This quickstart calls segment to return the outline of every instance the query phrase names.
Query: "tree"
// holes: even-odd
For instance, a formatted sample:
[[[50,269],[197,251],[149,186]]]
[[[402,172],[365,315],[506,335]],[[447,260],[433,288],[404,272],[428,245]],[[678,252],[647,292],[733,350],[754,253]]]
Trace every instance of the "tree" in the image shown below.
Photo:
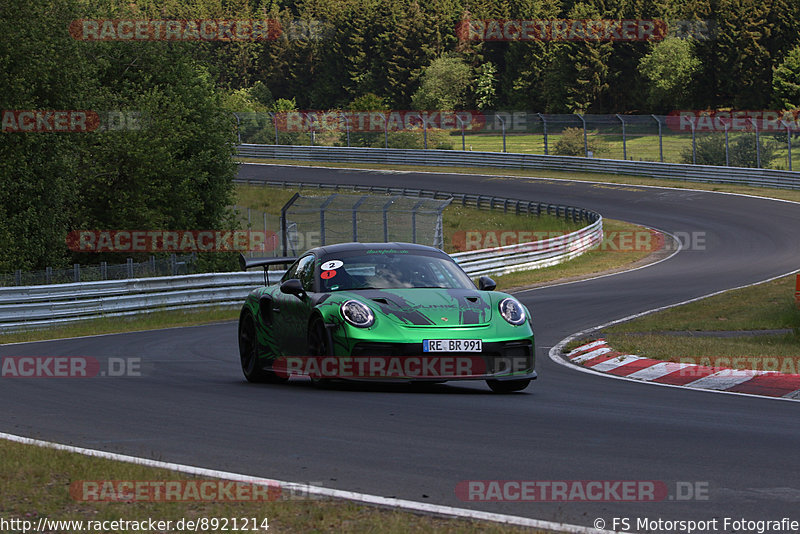
[[[773,105],[780,110],[792,110],[800,108],[800,44],[790,52],[779,66],[775,70],[773,77],[772,91],[773,91],[772,97]]]
[[[475,92],[475,101],[477,109],[481,110],[492,109],[496,101],[496,92],[495,87],[497,70],[495,66],[492,62],[488,62],[481,65],[478,70]]]
[[[412,106],[419,110],[451,110],[458,109],[464,105],[466,93],[471,81],[471,68],[458,57],[441,57],[434,60],[425,70],[422,77],[422,82],[419,88],[412,97]]]
[[[694,55],[691,42],[685,39],[671,37],[657,43],[651,52],[642,58],[639,64],[639,71],[647,81],[647,102],[651,110],[657,113],[680,109],[690,104],[690,86],[692,78],[699,68],[700,62]]]

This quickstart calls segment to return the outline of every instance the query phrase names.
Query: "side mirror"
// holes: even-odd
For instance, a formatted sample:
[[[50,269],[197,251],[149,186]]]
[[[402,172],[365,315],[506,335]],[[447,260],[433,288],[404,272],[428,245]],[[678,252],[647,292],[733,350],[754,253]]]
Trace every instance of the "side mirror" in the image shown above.
[[[497,286],[496,282],[491,278],[487,276],[481,276],[479,279],[479,289],[483,291],[494,291]]]
[[[299,279],[289,279],[282,283],[279,290],[283,293],[297,296],[299,298],[303,298],[306,294]]]

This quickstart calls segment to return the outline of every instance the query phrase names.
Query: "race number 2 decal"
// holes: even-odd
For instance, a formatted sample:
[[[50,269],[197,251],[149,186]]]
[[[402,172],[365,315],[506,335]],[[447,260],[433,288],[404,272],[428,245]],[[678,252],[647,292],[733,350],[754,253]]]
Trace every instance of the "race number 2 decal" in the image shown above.
[[[325,262],[321,266],[321,271],[333,271],[343,266],[343,262],[339,260],[330,260]]]

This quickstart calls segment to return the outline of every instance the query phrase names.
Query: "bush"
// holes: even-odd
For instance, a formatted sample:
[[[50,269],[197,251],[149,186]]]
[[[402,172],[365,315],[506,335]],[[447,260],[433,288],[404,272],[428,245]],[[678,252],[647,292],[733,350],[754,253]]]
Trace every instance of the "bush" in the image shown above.
[[[584,135],[583,128],[568,128],[563,131],[560,138],[554,143],[553,150],[556,155],[577,156],[585,156]],[[587,132],[586,148],[594,154],[605,152],[605,146],[593,136],[598,132]]]
[[[388,143],[390,148],[419,149],[424,149],[424,135],[423,130],[419,129],[388,132]],[[435,149],[452,150],[454,146],[452,139],[448,131],[440,129],[429,129],[427,132],[427,141],[428,149]],[[383,147],[383,138],[377,146]]]
[[[752,133],[744,133],[729,139],[729,165],[735,167],[749,167],[754,168],[758,167],[758,156],[756,148],[756,136]],[[696,137],[696,163],[702,165],[725,166],[726,162],[725,152],[726,152],[724,134],[712,134]],[[771,140],[766,140],[761,135],[760,140],[760,155],[762,168],[768,167],[777,155],[778,143]],[[683,163],[693,163],[692,147],[688,146],[681,151]]]

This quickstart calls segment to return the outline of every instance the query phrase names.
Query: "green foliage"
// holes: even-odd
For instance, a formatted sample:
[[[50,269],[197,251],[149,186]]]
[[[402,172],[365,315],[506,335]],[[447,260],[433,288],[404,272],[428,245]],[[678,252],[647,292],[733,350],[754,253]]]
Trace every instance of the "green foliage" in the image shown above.
[[[418,110],[453,110],[462,108],[465,103],[466,92],[471,82],[471,68],[458,57],[442,57],[436,59],[425,69],[420,87],[414,94],[412,98],[412,106]]]
[[[648,85],[647,100],[650,110],[657,113],[680,109],[688,105],[690,101],[690,86],[693,76],[700,66],[700,61],[694,55],[691,42],[689,40],[672,37],[659,42],[654,46],[652,51],[641,59],[639,63],[639,71],[647,81]]]
[[[388,134],[388,142],[390,148],[418,149],[424,149],[424,131],[415,129],[390,132]],[[449,132],[441,129],[429,129],[427,132],[427,143],[428,149],[437,149],[452,150],[454,146],[452,138]],[[383,146],[383,141],[381,138],[379,146]]]
[[[475,100],[477,109],[482,110],[492,109],[496,102],[496,91],[495,86],[497,69],[493,63],[488,62],[481,65],[478,71],[475,93]]]
[[[729,165],[735,167],[757,167],[758,157],[756,146],[756,134],[745,133],[729,137],[728,147]],[[725,154],[726,150],[724,134],[711,134],[696,137],[696,163],[702,165],[724,166],[726,162]],[[761,167],[768,167],[777,155],[779,144],[773,140],[767,139],[763,135],[759,138]],[[688,146],[681,152],[683,163],[693,163],[693,158],[692,146]]]
[[[775,70],[773,77],[772,89],[773,91],[773,105],[780,110],[792,110],[800,108],[800,44],[792,50]]]
[[[584,157],[586,153],[586,149],[596,155],[605,151],[605,147],[595,136],[597,132],[587,132],[586,141],[586,147],[584,144],[584,133],[583,128],[566,128],[553,146],[553,151],[555,155],[578,156]]]

